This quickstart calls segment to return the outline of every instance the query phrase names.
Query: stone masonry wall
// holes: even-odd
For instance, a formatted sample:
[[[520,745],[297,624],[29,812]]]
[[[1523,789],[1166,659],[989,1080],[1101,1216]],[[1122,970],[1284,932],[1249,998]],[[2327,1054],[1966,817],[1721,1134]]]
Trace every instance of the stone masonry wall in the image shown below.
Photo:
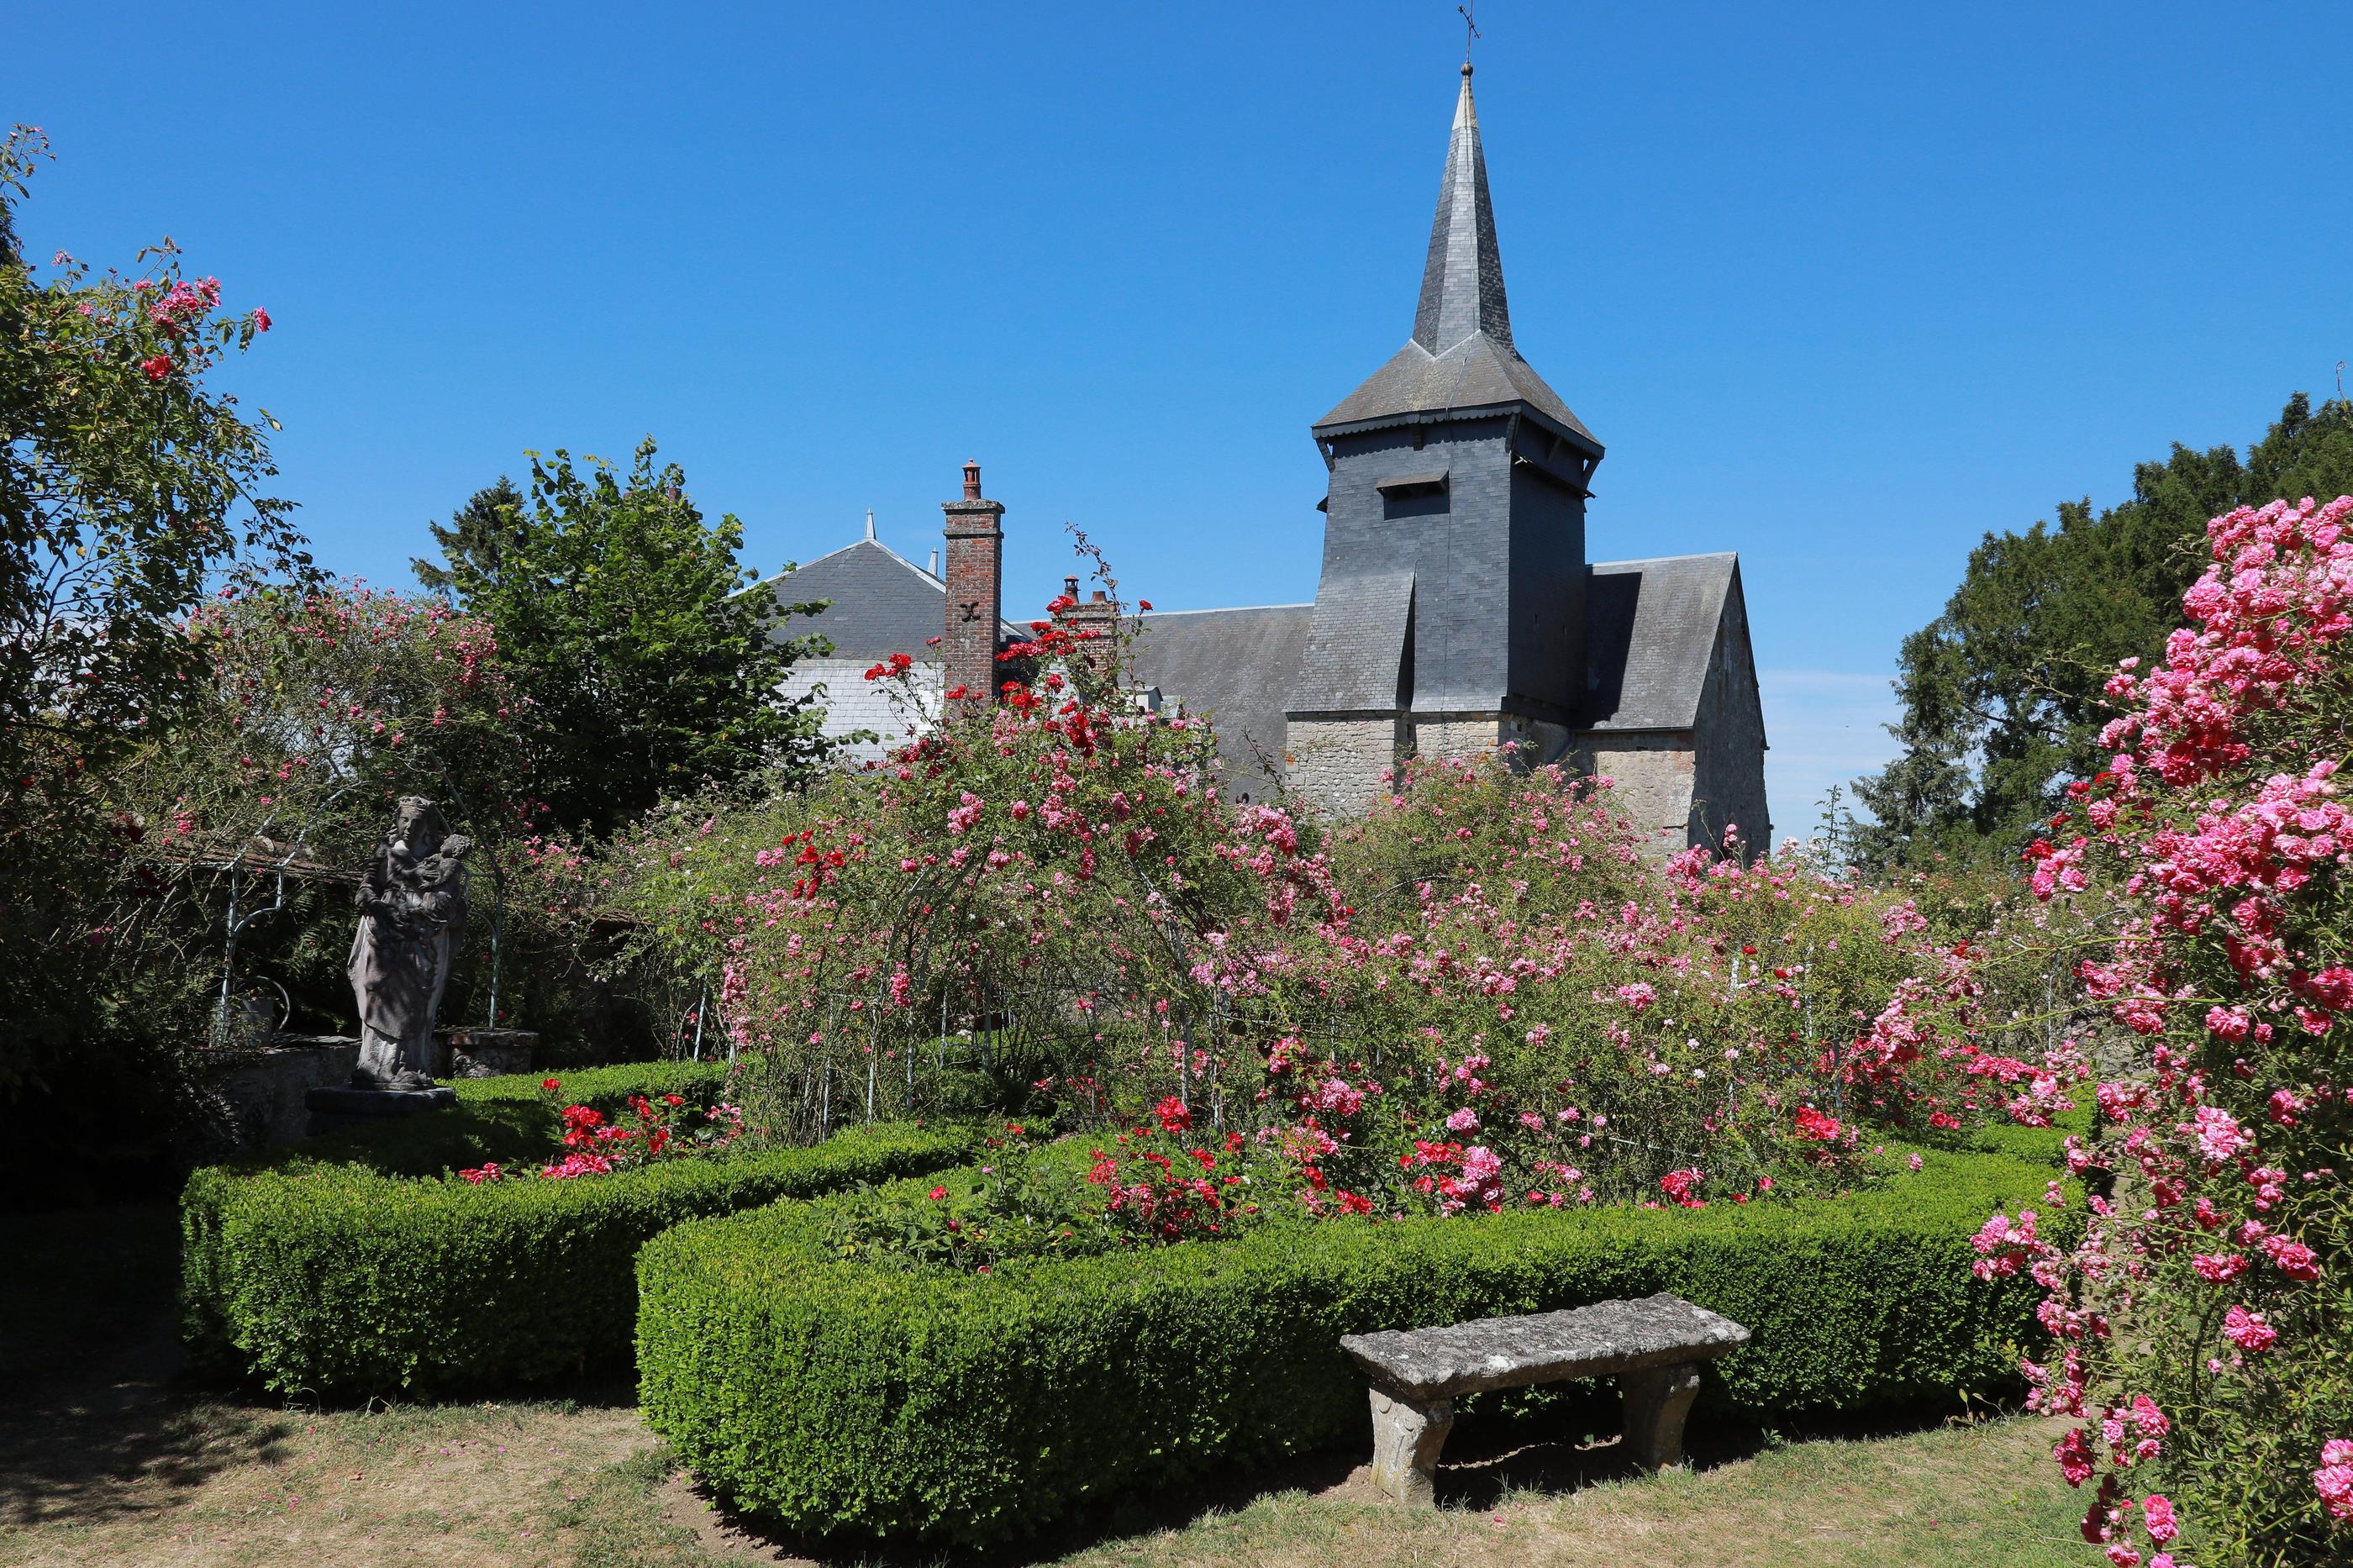
[[[1764,760],[1767,741],[1741,599],[1736,594],[1731,600],[1715,645],[1699,703],[1694,791],[1695,830],[1712,846],[1720,846],[1726,824],[1737,825],[1745,848],[1755,853],[1770,850],[1772,832],[1765,784]]]
[[[1694,736],[1687,731],[1660,733],[1587,734],[1579,744],[1576,763],[1582,769],[1612,781],[1609,799],[1614,808],[1630,818],[1642,837],[1646,850],[1662,858],[1683,850],[1691,845],[1695,763]]]
[[[1337,815],[1363,815],[1386,791],[1381,771],[1394,767],[1398,756],[1398,722],[1393,716],[1291,721],[1288,731],[1287,769],[1291,786],[1317,806]]]

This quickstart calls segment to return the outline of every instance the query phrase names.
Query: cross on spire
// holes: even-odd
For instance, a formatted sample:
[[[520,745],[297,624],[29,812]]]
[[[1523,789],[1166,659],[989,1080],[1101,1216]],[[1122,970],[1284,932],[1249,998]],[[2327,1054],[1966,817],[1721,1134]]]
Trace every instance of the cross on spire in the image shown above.
[[[1472,42],[1482,36],[1475,25],[1475,0],[1466,0],[1465,4],[1459,4],[1456,8],[1464,20],[1466,27],[1465,58],[1466,66],[1471,62]]]

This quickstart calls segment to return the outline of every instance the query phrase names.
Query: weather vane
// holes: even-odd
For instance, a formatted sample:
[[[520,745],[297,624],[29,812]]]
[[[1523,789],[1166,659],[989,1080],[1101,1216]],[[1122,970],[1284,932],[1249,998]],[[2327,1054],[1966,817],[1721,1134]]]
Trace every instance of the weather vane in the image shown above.
[[[1457,12],[1463,17],[1466,27],[1465,59],[1466,66],[1471,62],[1472,41],[1482,37],[1475,24],[1475,0],[1467,0],[1467,4],[1458,4]]]

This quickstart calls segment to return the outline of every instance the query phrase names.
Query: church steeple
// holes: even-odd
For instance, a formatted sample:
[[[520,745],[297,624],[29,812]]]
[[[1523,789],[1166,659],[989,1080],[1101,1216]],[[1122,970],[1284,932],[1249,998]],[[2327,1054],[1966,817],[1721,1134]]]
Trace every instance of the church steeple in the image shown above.
[[[1427,353],[1440,356],[1477,331],[1508,348],[1512,342],[1507,303],[1472,82],[1472,68],[1467,60],[1461,68],[1461,82],[1430,244],[1412,337]]]
[[[1512,742],[1523,758],[1548,761],[1562,755],[1585,700],[1585,499],[1603,447],[1514,348],[1476,108],[1465,63],[1410,340],[1313,430],[1328,471],[1323,570],[1286,720],[1293,784],[1329,806],[1354,811],[1389,787],[1383,772],[1408,756],[1453,754]]]
[[[1514,342],[1469,63],[1464,63],[1411,336],[1389,361],[1315,425],[1319,441],[1337,432],[1513,408],[1530,414],[1589,461],[1598,462],[1603,449],[1567,405],[1520,355]]]

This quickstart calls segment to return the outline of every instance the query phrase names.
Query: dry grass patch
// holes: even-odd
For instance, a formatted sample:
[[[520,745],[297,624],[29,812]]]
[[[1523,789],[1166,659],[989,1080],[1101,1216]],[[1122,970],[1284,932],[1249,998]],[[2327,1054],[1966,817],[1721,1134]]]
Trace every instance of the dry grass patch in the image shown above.
[[[774,1540],[710,1507],[638,1420],[624,1386],[594,1399],[323,1411],[256,1405],[178,1388],[168,1297],[174,1264],[168,1216],[127,1210],[0,1221],[0,1250],[16,1263],[14,1289],[0,1291],[0,1568],[373,1568],[388,1563],[472,1568],[712,1568],[723,1564],[810,1564],[805,1543]],[[2073,1532],[2083,1500],[2060,1484],[2048,1459],[2052,1424],[2010,1419],[1872,1437],[1823,1437],[1748,1452],[1696,1422],[1697,1468],[1651,1478],[1630,1475],[1612,1444],[1528,1443],[1525,1434],[1580,1431],[1593,1411],[1567,1406],[1538,1421],[1478,1417],[1458,1429],[1440,1476],[1440,1510],[1410,1513],[1378,1500],[1351,1455],[1300,1461],[1279,1471],[1229,1474],[1210,1489],[1125,1503],[1007,1561],[1081,1568],[1237,1563],[1287,1568],[1519,1565],[1672,1568],[2080,1568],[2087,1554]],[[860,1559],[821,1552],[817,1568]]]
[[[2080,1568],[2085,1552],[2073,1527],[2081,1505],[2050,1470],[2048,1423],[2006,1420],[1878,1438],[1810,1440],[1688,1471],[1598,1480],[1572,1490],[1531,1489],[1512,1474],[1613,1467],[1607,1450],[1525,1449],[1500,1460],[1501,1477],[1441,1471],[1441,1510],[1411,1513],[1375,1500],[1364,1469],[1319,1493],[1291,1489],[1176,1528],[1103,1544],[1060,1560],[1071,1568],[1220,1563],[1296,1568],[1346,1563],[1350,1568],[1406,1568],[1406,1564],[1546,1564],[1553,1568],[1618,1568],[1630,1561],[1655,1568]]]
[[[388,1563],[548,1568],[578,1561],[586,1508],[654,1443],[629,1407],[555,1404],[426,1407],[302,1415],[206,1402],[47,1421],[48,1454],[26,1465],[37,1435],[15,1430],[0,1464],[8,1527],[0,1542],[0,1563],[26,1568],[206,1568],[300,1563],[307,1568],[355,1568]]]

